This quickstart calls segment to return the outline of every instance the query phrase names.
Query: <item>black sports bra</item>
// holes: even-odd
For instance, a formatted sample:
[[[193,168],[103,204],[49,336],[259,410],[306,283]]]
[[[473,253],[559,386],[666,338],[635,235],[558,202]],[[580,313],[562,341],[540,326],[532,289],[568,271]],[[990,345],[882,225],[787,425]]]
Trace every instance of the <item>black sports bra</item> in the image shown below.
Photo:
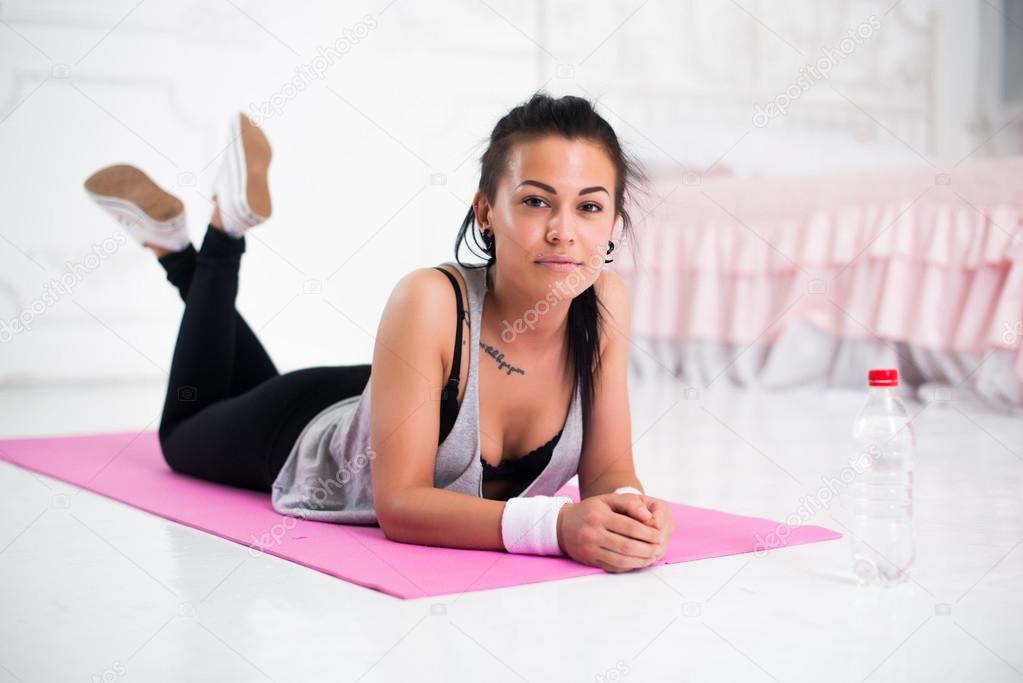
[[[459,410],[458,395],[462,339],[462,321],[467,318],[467,312],[463,305],[460,289],[453,275],[444,268],[433,267],[446,275],[454,288],[457,306],[457,327],[451,373],[441,395],[441,424],[439,444],[442,443],[453,427]],[[531,482],[540,474],[549,462],[553,454],[553,450],[563,431],[563,428],[551,440],[522,457],[503,461],[496,467],[491,465],[481,458],[483,469],[483,480],[505,480],[521,482]]]

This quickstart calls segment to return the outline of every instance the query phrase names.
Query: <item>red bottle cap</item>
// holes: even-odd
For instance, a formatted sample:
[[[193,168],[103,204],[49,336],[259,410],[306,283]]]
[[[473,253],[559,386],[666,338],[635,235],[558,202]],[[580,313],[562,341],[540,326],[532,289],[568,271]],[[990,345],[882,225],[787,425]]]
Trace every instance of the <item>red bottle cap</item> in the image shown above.
[[[890,387],[898,386],[899,382],[897,369],[870,369],[868,375],[868,380],[869,386]]]

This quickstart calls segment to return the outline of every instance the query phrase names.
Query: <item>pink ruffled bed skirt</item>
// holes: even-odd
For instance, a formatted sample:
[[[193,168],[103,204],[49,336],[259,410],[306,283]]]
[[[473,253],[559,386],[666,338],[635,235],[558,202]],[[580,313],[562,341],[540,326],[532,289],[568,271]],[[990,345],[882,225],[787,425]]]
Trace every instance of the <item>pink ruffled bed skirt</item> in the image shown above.
[[[1018,387],[1023,377],[1023,157],[977,161],[950,169],[904,168],[806,178],[735,179],[686,176],[656,178],[652,194],[635,214],[638,245],[623,244],[610,267],[624,277],[631,289],[633,337],[663,349],[674,345],[676,358],[685,356],[686,344],[769,348],[794,328],[809,328],[839,342],[878,343],[917,353],[943,354],[984,364],[997,353],[1002,373],[1009,368]]]

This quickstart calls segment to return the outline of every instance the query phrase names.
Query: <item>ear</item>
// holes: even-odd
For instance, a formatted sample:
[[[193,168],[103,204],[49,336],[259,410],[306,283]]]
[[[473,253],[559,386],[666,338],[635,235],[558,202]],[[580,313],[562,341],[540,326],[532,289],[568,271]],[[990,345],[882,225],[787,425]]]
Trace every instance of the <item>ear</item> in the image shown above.
[[[477,226],[490,225],[491,222],[490,217],[491,206],[482,192],[478,189],[473,198],[473,206]]]

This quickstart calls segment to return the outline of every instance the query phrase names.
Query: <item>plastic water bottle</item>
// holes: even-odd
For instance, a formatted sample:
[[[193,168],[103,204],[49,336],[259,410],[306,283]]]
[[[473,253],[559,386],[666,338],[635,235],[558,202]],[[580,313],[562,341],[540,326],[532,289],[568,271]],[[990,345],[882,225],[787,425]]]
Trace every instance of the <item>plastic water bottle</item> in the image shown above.
[[[913,524],[912,489],[915,441],[912,425],[904,404],[897,394],[898,372],[894,369],[873,369],[868,372],[869,393],[865,404],[856,418],[853,433],[856,450],[854,462],[855,477],[850,490],[853,514],[851,540],[854,572],[861,584],[895,585],[906,580],[915,557],[915,542]]]

